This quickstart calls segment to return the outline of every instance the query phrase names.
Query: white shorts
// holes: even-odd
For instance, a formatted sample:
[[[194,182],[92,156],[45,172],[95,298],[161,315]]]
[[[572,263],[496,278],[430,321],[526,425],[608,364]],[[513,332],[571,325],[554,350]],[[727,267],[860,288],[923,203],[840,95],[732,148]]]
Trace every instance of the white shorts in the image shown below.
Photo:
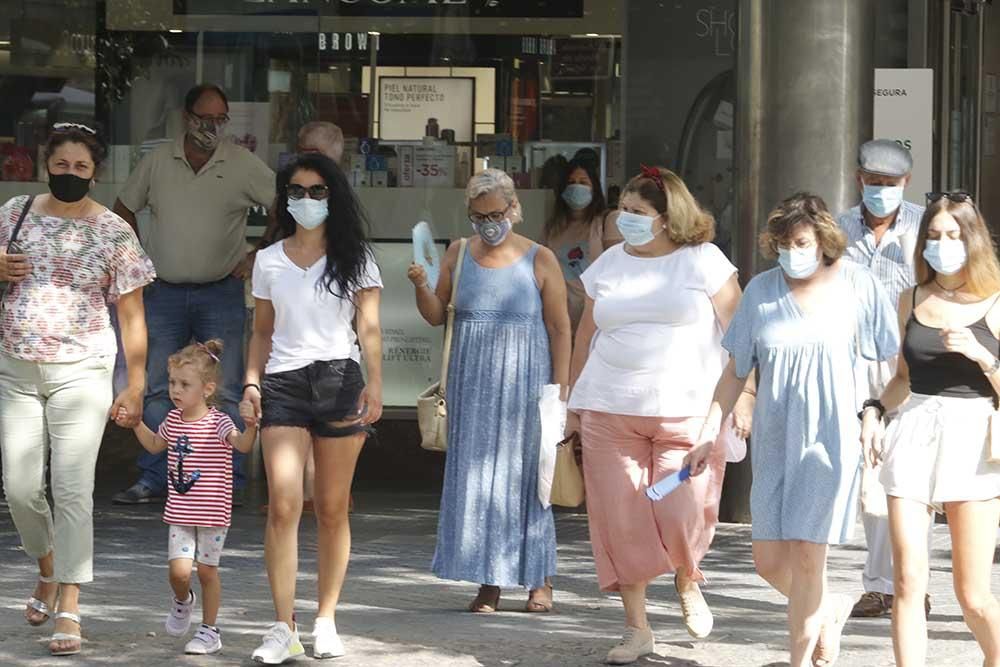
[[[885,437],[885,452],[880,479],[888,495],[921,502],[941,512],[945,502],[986,500],[1000,496],[1000,463],[988,462],[988,442],[989,420],[994,407],[991,398],[960,398],[912,394],[888,427]]]
[[[208,566],[218,566],[229,527],[202,527],[178,525],[169,525],[168,560],[181,559],[191,559]]]

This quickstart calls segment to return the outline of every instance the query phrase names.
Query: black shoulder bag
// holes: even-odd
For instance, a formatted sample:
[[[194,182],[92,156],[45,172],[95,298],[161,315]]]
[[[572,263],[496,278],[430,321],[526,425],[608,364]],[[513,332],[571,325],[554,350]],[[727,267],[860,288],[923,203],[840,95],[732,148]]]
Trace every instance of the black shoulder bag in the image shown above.
[[[19,248],[16,242],[19,232],[26,217],[32,206],[35,196],[31,195],[28,199],[20,214],[8,241],[6,252],[8,254],[20,254]],[[3,300],[10,286],[10,282],[0,282],[0,311],[2,311],[3,305]]]

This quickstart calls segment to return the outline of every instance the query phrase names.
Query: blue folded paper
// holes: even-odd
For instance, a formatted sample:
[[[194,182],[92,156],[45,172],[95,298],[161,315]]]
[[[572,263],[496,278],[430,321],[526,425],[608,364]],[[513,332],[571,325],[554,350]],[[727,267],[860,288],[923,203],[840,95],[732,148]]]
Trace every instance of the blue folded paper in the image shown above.
[[[438,248],[434,241],[432,230],[427,222],[419,222],[412,231],[414,262],[422,266],[426,270],[429,287],[433,290],[436,288],[440,273],[441,259]]]
[[[686,465],[684,468],[662,479],[658,482],[647,488],[646,493],[647,497],[653,501],[657,501],[661,500],[675,490],[686,480],[690,477],[690,469]]]

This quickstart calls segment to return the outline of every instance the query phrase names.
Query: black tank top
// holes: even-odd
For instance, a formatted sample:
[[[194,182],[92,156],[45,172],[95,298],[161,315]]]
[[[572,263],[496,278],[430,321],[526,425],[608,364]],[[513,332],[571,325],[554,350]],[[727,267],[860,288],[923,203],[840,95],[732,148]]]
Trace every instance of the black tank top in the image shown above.
[[[940,335],[940,328],[925,326],[918,321],[914,314],[916,303],[916,289],[914,287],[913,308],[907,323],[901,352],[909,368],[910,392],[928,395],[967,398],[985,397],[994,399],[996,395],[991,382],[984,374],[978,364],[959,353],[946,351]],[[995,354],[1000,354],[1000,343],[990,330],[985,316],[968,327],[981,344]],[[994,300],[987,313],[997,304]]]

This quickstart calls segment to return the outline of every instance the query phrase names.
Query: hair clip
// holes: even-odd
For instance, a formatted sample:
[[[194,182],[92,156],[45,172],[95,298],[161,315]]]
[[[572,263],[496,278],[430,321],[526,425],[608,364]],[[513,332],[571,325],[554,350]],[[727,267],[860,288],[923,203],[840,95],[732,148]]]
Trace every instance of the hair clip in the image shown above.
[[[97,135],[97,131],[90,127],[80,123],[60,122],[61,123],[56,123],[51,127],[55,131],[67,131],[76,129],[96,136]]]
[[[215,363],[220,363],[220,358],[209,349],[204,343],[199,342],[195,345],[199,350],[203,351],[212,358]]]
[[[657,187],[661,192],[665,193],[665,187],[661,173],[659,169],[655,167],[650,167],[642,163],[640,166],[641,175],[653,180]]]

